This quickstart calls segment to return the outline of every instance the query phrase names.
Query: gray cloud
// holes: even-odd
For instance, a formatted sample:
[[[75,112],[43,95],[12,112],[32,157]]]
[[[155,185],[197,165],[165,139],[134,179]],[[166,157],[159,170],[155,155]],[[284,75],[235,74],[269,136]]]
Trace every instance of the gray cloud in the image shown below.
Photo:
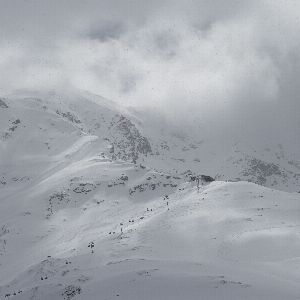
[[[86,0],[51,0],[0,0],[0,92],[5,93],[21,88],[56,88],[67,85],[88,90],[129,105],[157,107],[172,119],[186,121],[186,115],[200,124],[210,123],[232,134],[246,134],[258,137],[258,130],[275,136],[279,132],[282,138],[288,130],[291,143],[296,143],[298,135],[300,106],[298,98],[300,90],[298,82],[300,66],[300,23],[297,12],[300,8],[300,3],[295,0],[256,0],[252,1],[230,0],[226,1],[218,0],[155,1],[137,0]]]
[[[126,31],[125,26],[125,25],[119,22],[116,22],[108,21],[106,22],[102,22],[95,25],[86,33],[87,37],[91,39],[95,39],[104,42],[110,39],[116,39],[120,38],[122,34]]]

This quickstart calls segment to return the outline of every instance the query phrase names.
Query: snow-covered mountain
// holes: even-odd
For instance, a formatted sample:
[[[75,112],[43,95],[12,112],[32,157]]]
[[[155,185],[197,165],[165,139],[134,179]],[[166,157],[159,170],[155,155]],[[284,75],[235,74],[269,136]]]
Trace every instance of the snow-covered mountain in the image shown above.
[[[147,164],[157,169],[182,172],[189,170],[196,174],[208,174],[219,180],[234,181],[239,181],[244,180],[268,187],[288,191],[299,191],[300,181],[300,155],[297,147],[291,147],[280,142],[271,140],[266,136],[262,142],[250,141],[247,136],[242,137],[238,136],[223,136],[212,134],[205,125],[201,127],[196,122],[195,127],[188,126],[184,128],[185,123],[177,125],[173,123],[169,123],[162,117],[155,117],[154,113],[136,112],[143,121],[143,131],[145,136],[149,139],[152,149],[152,155],[146,157]]]
[[[199,129],[196,133],[168,124],[164,118],[156,114],[125,108],[105,99],[85,92],[52,93],[22,92],[0,98],[0,299],[187,299],[244,299],[296,299],[300,296],[298,251],[300,244],[299,218],[300,204],[299,184],[300,176],[300,158],[282,145],[265,144],[261,148],[250,146],[243,140],[216,141]],[[226,181],[202,182],[198,188],[190,176],[204,174]],[[227,182],[241,180],[250,182]]]
[[[1,162],[9,167],[8,173],[12,171],[11,164],[19,164],[18,160],[22,159],[22,165],[27,163],[39,165],[38,169],[25,167],[26,173],[35,170],[40,177],[40,166],[39,159],[44,160],[42,168],[47,164],[52,165],[54,159],[62,160],[56,155],[68,155],[68,151],[73,152],[84,146],[95,154],[102,154],[114,160],[118,159],[130,162],[143,163],[155,170],[181,173],[189,170],[193,173],[197,174],[201,173],[208,174],[220,180],[238,181],[243,180],[278,189],[289,191],[298,191],[300,180],[300,159],[297,149],[293,152],[281,144],[271,144],[267,142],[262,145],[254,146],[243,140],[235,138],[228,140],[216,140],[209,135],[197,128],[192,132],[170,124],[162,116],[123,108],[103,98],[86,93],[78,92],[64,94],[46,93],[48,94],[30,93],[24,97],[24,92],[19,96],[1,99]],[[5,174],[2,169],[2,182],[11,181],[14,175]],[[14,174],[17,176],[33,178],[27,174]],[[90,148],[86,145],[90,143],[94,143]]]

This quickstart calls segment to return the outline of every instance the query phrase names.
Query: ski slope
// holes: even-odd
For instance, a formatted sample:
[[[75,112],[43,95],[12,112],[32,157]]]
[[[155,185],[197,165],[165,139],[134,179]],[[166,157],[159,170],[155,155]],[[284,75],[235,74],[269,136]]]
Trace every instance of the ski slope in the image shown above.
[[[210,184],[203,182],[199,189],[191,181],[187,169],[214,175],[214,169],[225,157],[212,153],[210,143],[191,144],[181,138],[165,133],[167,141],[160,147],[164,136],[157,133],[158,121],[150,128],[147,120],[139,119],[131,113],[102,98],[87,94],[61,95],[54,94],[27,96],[23,94],[3,98],[0,113],[1,144],[0,149],[0,299],[239,299],[300,299],[300,255],[300,195],[297,191],[296,165],[289,165],[295,169],[290,177],[277,173],[278,186],[285,181],[292,193],[248,182],[215,181]],[[208,160],[199,166],[192,159],[195,153],[206,158],[212,154],[210,170]],[[228,166],[244,152],[240,149],[231,160],[227,160]],[[235,171],[222,164],[223,171],[233,175]],[[268,160],[276,164],[270,153]],[[239,172],[243,171],[242,164],[238,164]],[[283,153],[281,160],[291,154]]]
[[[117,187],[112,194],[105,195],[96,193],[81,204],[59,210],[54,217],[42,220],[38,206],[32,204],[29,215],[22,213],[22,207],[15,208],[13,212],[6,209],[7,220],[5,237],[6,241],[5,251],[1,256],[1,296],[22,291],[14,297],[21,299],[68,299],[66,290],[74,291],[76,299],[118,299],[202,299],[297,299],[299,295],[299,272],[300,260],[298,252],[300,241],[299,219],[300,205],[299,194],[291,194],[268,189],[246,182],[234,183],[216,182],[202,188],[198,193],[197,188],[188,184],[182,184],[178,190],[169,195],[169,211],[165,200],[159,196],[143,201],[143,194],[138,201],[125,196]],[[88,244],[93,241],[95,246],[92,254]],[[130,174],[130,167],[125,174]],[[119,167],[119,171],[126,171]]]

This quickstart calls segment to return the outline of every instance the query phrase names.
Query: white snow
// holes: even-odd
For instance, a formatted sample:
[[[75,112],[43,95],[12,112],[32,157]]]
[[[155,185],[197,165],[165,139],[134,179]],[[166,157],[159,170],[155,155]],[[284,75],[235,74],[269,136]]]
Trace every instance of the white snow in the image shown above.
[[[160,149],[161,155],[141,156],[136,166],[130,161],[111,158],[111,127],[116,114],[127,113],[107,101],[93,96],[85,94],[62,102],[57,95],[43,95],[25,100],[18,97],[12,97],[5,99],[9,108],[0,109],[0,128],[1,132],[0,165],[0,299],[191,299],[300,299],[300,194],[295,192],[285,192],[243,181],[235,182],[216,181],[209,184],[205,183],[198,189],[181,171],[192,167],[195,171],[197,162],[189,162],[198,148],[179,151],[185,143],[169,136],[168,144],[177,143],[170,151]],[[157,132],[145,123],[136,126],[146,134],[148,130],[153,152],[159,143]],[[218,154],[211,170],[207,162],[207,171],[212,171],[223,159]],[[113,137],[113,142],[127,141],[121,132]],[[181,158],[186,153],[186,163],[170,159],[176,154]],[[290,187],[296,187],[289,176],[286,181]],[[95,247],[88,247],[92,241]],[[57,109],[65,114],[56,113]]]

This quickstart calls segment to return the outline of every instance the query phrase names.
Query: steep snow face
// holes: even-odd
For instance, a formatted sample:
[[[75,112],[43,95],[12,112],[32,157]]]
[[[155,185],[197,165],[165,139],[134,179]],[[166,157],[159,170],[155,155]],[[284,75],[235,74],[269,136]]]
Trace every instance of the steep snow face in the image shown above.
[[[131,161],[136,161],[140,155],[147,156],[151,151],[151,147],[148,141],[127,117],[125,111],[117,108],[112,104],[99,97],[80,95],[63,96],[54,94],[41,95],[37,94],[33,97],[13,97],[9,99],[2,100],[0,110],[0,128],[1,150],[0,154],[1,170],[1,184],[8,187],[12,184],[40,178],[45,172],[47,177],[49,170],[55,168],[59,165],[67,165],[71,160],[75,161],[89,155],[109,156],[114,159],[121,159]]]
[[[34,177],[30,172],[36,169],[38,175],[49,166],[53,164],[53,160],[62,159],[62,154],[66,155],[67,151],[74,151],[88,140],[95,145],[90,148],[86,143],[85,150],[95,154],[104,154],[113,160],[120,159],[126,161],[144,164],[151,168],[164,172],[181,173],[190,170],[195,174],[208,174],[220,180],[238,181],[243,180],[278,189],[289,191],[298,191],[300,182],[300,159],[298,150],[294,151],[281,144],[268,143],[255,145],[237,137],[216,139],[203,128],[189,129],[167,123],[164,118],[152,112],[130,111],[100,97],[83,92],[73,92],[66,94],[59,94],[51,93],[45,94],[33,93],[1,98],[0,109],[1,164],[9,166],[7,172],[12,172],[11,163],[20,166],[20,160],[24,168],[24,175],[18,174],[18,179],[12,174],[4,174],[5,168],[1,168],[1,183],[10,183],[13,177],[19,181]],[[36,166],[31,168],[27,164]]]
[[[59,95],[54,93],[27,95],[0,98],[0,299],[137,299],[296,299],[300,296],[299,281],[299,253],[300,239],[299,230],[300,194],[283,192],[244,182],[231,183],[218,181],[212,183],[191,181],[190,173],[208,174],[226,179],[244,178],[278,188],[295,189],[298,179],[295,175],[299,167],[296,160],[292,160],[282,147],[261,151],[247,147],[241,142],[233,146],[230,140],[221,148],[217,141],[180,134],[179,128],[169,129],[161,119],[151,115],[146,117],[125,110],[102,98],[85,93]]]

